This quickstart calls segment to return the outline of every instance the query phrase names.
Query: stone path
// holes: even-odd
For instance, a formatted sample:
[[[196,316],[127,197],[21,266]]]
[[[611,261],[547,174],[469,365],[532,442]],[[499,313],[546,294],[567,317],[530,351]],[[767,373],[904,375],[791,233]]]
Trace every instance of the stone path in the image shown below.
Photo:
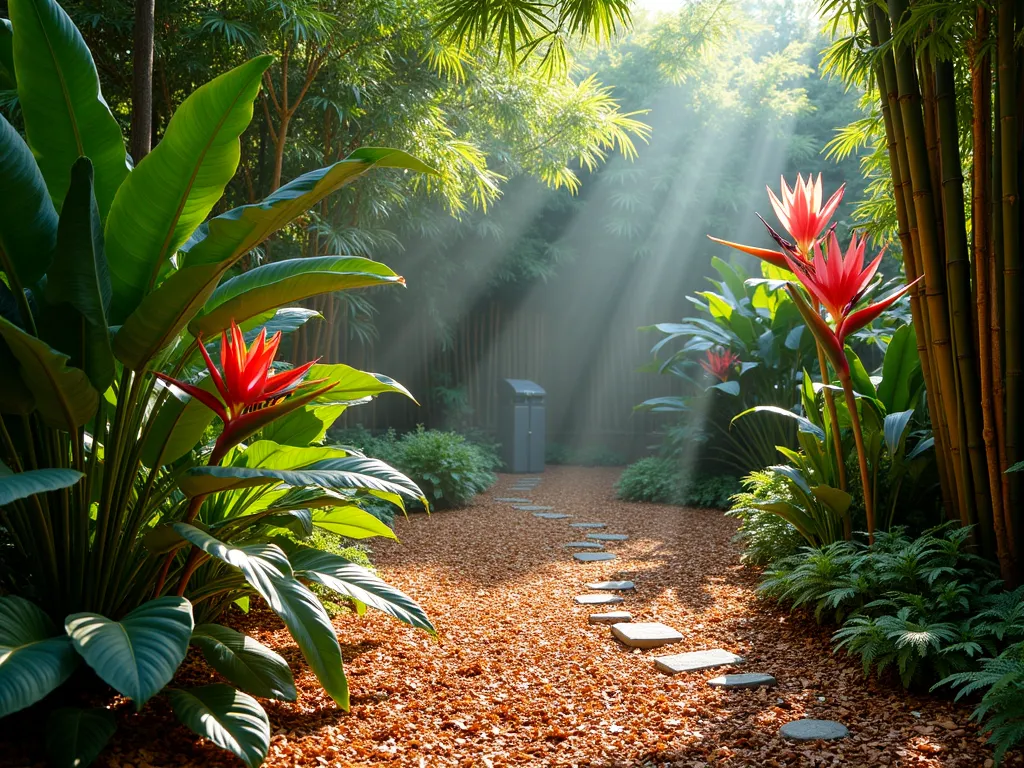
[[[589,614],[588,625],[610,625],[611,637],[636,653],[681,642],[685,638],[678,630],[660,622],[633,622],[633,615],[628,610]],[[690,673],[744,663],[743,657],[719,648],[654,657],[655,669],[670,675]],[[848,729],[840,723],[828,720],[798,719],[784,724],[779,731],[779,736],[791,741],[822,741],[843,739],[849,735]],[[608,580],[585,583],[588,589],[599,590],[596,594],[577,594],[573,599],[576,604],[594,606],[624,603],[624,598],[611,592],[636,592],[635,582],[628,580]],[[727,691],[776,687],[777,681],[773,675],[762,673],[723,674],[707,680],[707,686]],[[602,522],[573,522],[568,525],[576,529],[597,529],[603,532],[585,534],[588,541],[570,541],[561,546],[568,549],[588,549],[601,548],[604,542],[624,542],[630,538],[627,534],[602,531],[608,526]],[[516,510],[532,511],[535,518],[553,521],[569,519],[570,515],[551,511],[553,506],[519,505]],[[617,559],[616,553],[583,551],[573,553],[572,558],[581,563],[607,562]],[[521,480],[512,488],[519,491],[540,486],[541,478],[534,478],[529,482]],[[526,501],[522,499],[497,499],[501,501]]]

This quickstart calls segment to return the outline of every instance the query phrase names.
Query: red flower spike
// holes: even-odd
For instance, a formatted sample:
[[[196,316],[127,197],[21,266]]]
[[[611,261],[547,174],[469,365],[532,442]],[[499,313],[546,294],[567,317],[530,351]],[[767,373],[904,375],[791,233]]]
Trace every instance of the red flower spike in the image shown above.
[[[224,429],[214,448],[210,463],[217,463],[227,450],[253,434],[269,422],[330,390],[333,384],[285,401],[300,385],[317,384],[324,380],[301,381],[316,360],[280,373],[272,374],[272,365],[280,344],[281,332],[276,333],[268,342],[265,327],[247,349],[241,329],[232,320],[231,327],[222,334],[219,371],[199,338],[199,347],[221,399],[195,385],[180,381],[156,372],[157,377],[181,389],[207,406],[224,422]]]
[[[836,332],[839,339],[844,342],[846,337],[867,325],[871,322],[900,298],[913,286],[925,276],[921,276],[912,282],[903,286],[876,302],[849,314],[844,318],[838,327]]]
[[[740,360],[739,356],[727,349],[722,352],[717,352],[713,349],[709,349],[706,354],[706,360],[700,361],[701,367],[709,374],[723,382],[728,381],[731,374]]]
[[[808,255],[842,200],[845,188],[844,183],[822,207],[822,192],[821,173],[814,181],[809,173],[806,182],[799,174],[793,189],[789,188],[784,178],[781,179],[781,201],[769,187],[768,192],[770,201],[779,220],[794,240],[798,251]]]

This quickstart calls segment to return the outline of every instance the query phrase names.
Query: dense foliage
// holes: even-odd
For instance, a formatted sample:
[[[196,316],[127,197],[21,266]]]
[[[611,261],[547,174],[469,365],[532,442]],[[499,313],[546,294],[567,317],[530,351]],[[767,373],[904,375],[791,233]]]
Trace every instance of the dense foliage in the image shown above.
[[[662,457],[646,457],[626,467],[616,484],[617,497],[625,500],[669,504],[698,508],[727,509],[731,499],[738,489],[738,481],[732,476],[694,476],[687,466],[677,459]]]

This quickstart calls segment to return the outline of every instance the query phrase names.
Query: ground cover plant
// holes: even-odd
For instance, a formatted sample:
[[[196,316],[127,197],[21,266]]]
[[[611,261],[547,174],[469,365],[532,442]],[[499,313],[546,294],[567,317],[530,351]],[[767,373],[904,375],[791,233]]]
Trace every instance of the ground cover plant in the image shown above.
[[[0,216],[2,373],[0,377],[0,526],[4,532],[0,576],[0,718],[33,706],[67,682],[72,703],[81,683],[101,681],[140,709],[154,696],[166,695],[179,721],[253,767],[266,757],[271,726],[257,698],[295,699],[293,672],[278,653],[215,621],[233,604],[243,608],[260,596],[285,625],[312,672],[337,706],[348,708],[349,698],[338,637],[311,584],[433,633],[432,624],[415,601],[364,567],[314,544],[316,528],[353,539],[395,535],[362,507],[367,500],[428,502],[412,481],[381,461],[321,443],[326,429],[347,407],[387,392],[409,395],[390,378],[341,365],[275,364],[284,334],[295,332],[317,313],[289,305],[319,292],[402,284],[387,266],[362,258],[327,256],[262,264],[239,274],[232,269],[247,253],[322,199],[376,167],[431,170],[404,152],[386,149],[357,150],[345,159],[292,180],[262,201],[210,217],[239,162],[239,140],[272,57],[257,57],[213,79],[183,100],[159,144],[133,168],[119,129],[100,93],[94,61],[77,28],[53,0],[12,0],[7,35],[25,138],[0,116],[0,187],[6,204]],[[51,713],[48,728],[59,763],[85,765],[96,757],[113,731],[112,715],[104,708],[63,707]],[[227,683],[167,688],[192,644]]]
[[[722,474],[695,478],[678,459],[662,457],[646,457],[626,467],[616,484],[616,491],[619,498],[630,501],[643,501],[701,508],[728,509],[731,497],[739,490],[739,481],[734,477]]]

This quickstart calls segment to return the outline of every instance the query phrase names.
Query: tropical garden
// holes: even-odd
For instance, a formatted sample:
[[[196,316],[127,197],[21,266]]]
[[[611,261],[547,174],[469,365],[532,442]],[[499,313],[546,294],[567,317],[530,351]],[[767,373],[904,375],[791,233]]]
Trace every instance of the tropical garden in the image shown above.
[[[1024,735],[1024,555],[1017,546],[1024,477],[1020,181],[1024,170],[1024,10],[1018,2],[699,0],[634,5],[626,0],[250,1],[0,0],[0,744],[0,765],[582,765],[800,764],[839,757],[796,752],[771,723],[818,712],[860,723],[864,765],[916,757],[919,764],[975,765],[1019,761]],[[637,616],[685,622],[692,650],[730,644],[751,662],[780,665],[778,707],[752,696],[731,728],[706,713],[732,705],[692,674],[628,684],[638,661],[566,609],[566,582],[635,578]],[[542,480],[514,480],[502,452],[496,382],[533,377],[547,388],[547,466]],[[563,548],[601,548],[586,531],[539,542],[530,512],[544,520],[606,518],[633,538],[583,577]],[[839,672],[812,677],[787,650],[800,641]],[[883,730],[882,696],[907,713]]]

